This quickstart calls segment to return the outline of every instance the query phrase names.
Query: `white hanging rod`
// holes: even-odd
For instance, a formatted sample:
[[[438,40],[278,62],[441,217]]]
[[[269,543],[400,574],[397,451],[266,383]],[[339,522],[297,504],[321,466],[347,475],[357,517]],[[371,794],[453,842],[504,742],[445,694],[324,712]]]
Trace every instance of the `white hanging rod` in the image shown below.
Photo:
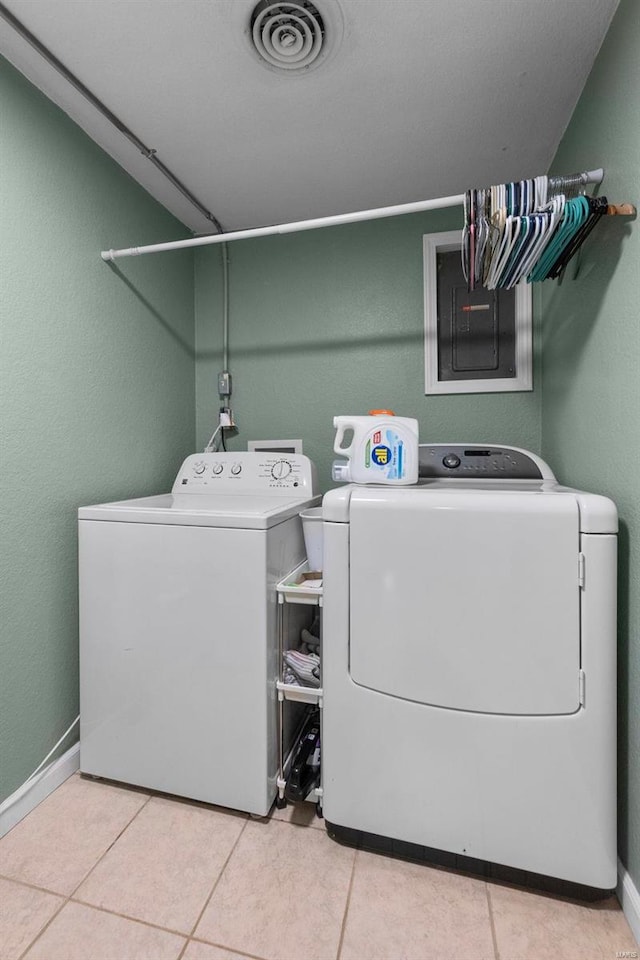
[[[119,249],[103,250],[100,255],[104,261],[112,261],[116,259],[227,242],[238,240],[300,232],[320,228],[378,219],[462,205],[464,201],[464,194],[372,209],[325,217],[211,235],[184,240]],[[581,175],[583,183],[600,183],[605,173],[601,168]]]
[[[115,250],[101,251],[102,260],[109,261],[119,258],[207,245],[237,240],[298,232],[320,228],[389,217],[434,209],[456,206],[463,204],[463,194],[444,198],[422,201],[307,220],[204,236],[190,239]]]

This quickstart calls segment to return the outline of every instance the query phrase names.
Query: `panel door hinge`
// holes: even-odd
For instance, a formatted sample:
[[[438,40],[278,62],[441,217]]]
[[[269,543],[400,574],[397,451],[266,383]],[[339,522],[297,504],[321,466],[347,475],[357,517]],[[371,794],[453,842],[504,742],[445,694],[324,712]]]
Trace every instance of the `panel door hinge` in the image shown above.
[[[585,588],[585,556],[583,553],[579,553],[578,558],[578,583],[580,588]]]
[[[585,673],[581,668],[579,671],[579,702],[581,706],[585,706],[585,694],[586,678]]]

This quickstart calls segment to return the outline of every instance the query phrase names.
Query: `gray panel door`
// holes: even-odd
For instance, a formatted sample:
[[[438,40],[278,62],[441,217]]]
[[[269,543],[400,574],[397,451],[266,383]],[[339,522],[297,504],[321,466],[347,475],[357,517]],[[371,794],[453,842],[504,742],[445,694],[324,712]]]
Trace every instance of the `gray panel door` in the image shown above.
[[[463,276],[459,251],[437,253],[438,287],[438,380],[455,380],[511,378],[516,377],[515,348],[515,290],[490,291],[482,288],[469,292]]]

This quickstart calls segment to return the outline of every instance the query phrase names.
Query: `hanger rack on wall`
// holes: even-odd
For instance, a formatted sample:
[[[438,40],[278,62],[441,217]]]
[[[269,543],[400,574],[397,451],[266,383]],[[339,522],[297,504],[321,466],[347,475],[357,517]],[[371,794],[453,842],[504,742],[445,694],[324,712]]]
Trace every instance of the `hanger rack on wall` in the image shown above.
[[[465,194],[450,196],[360,211],[320,218],[203,236],[190,239],[126,248],[105,250],[100,253],[103,261],[113,261],[117,259],[229,242],[238,240],[293,233],[333,226],[379,219],[420,212],[464,205]],[[600,168],[578,175],[585,178],[584,184],[592,184],[601,183],[605,172]],[[624,215],[635,215],[635,207],[628,205],[617,205],[626,209]]]
[[[600,183],[604,171],[592,171],[564,176],[539,176],[531,179],[468,190],[464,197],[465,219],[461,242],[462,265],[469,292],[479,288],[491,290],[514,288],[520,281],[537,282],[562,276],[567,266],[601,218],[608,215],[635,216],[635,207],[630,204],[609,204],[607,197],[588,197],[583,194],[588,183]]]

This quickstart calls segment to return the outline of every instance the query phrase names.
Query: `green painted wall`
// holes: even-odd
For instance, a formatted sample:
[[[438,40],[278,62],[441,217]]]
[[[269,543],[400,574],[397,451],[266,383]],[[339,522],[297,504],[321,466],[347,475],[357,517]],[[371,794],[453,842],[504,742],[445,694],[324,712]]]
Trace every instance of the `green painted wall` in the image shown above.
[[[100,249],[185,235],[185,228],[169,215],[71,122],[7,63],[0,60],[0,224],[2,247],[0,382],[2,410],[2,556],[0,562],[2,593],[0,669],[0,800],[15,790],[46,754],[77,713],[76,512],[78,505],[162,491],[172,480],[182,457],[194,449],[193,262],[189,253],[124,261],[121,275],[100,260]]]
[[[600,223],[583,249],[577,279],[544,284],[542,451],[564,482],[608,495],[616,501],[620,513],[619,644],[619,722],[620,855],[640,888],[640,369],[640,233],[637,222],[611,217]],[[635,0],[622,1],[553,163],[554,172],[569,172],[603,165],[607,174],[601,191],[612,201],[640,202],[640,4]]]
[[[422,234],[461,227],[462,208],[230,244],[230,365],[233,375],[233,407],[240,430],[229,446],[245,450],[247,439],[303,438],[305,452],[317,463],[322,489],[330,486],[334,415],[366,413],[372,407],[392,408],[397,414],[418,417],[423,442],[472,439],[516,444],[538,451],[540,446],[540,405],[538,392],[424,397]],[[220,368],[222,291],[219,249],[202,247],[196,255],[197,406],[197,442],[202,448],[210,435],[217,417],[216,371]]]

